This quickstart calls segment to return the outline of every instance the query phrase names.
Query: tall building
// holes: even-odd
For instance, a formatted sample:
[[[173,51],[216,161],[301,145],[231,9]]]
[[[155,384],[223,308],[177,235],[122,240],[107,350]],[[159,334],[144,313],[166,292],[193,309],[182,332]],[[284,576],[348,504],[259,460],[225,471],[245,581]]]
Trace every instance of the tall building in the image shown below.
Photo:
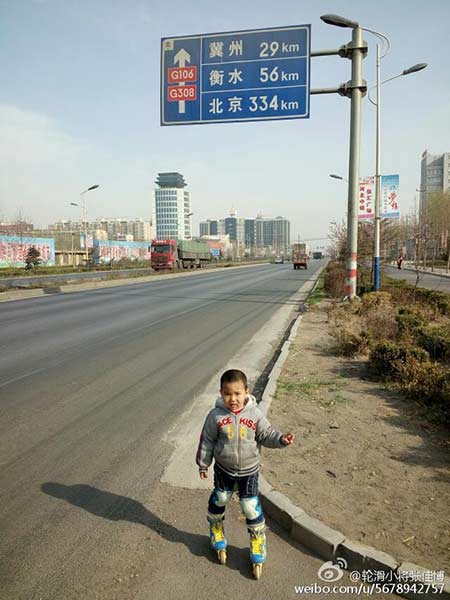
[[[282,252],[287,253],[290,245],[290,221],[283,217],[279,216],[275,218],[265,218],[260,213],[255,220],[255,245],[259,248],[270,247],[277,252]]]
[[[206,235],[214,235],[212,236],[221,235],[225,235],[225,219],[217,220],[213,220],[207,219],[206,221],[200,222],[199,229],[199,236]]]
[[[245,247],[250,250],[256,245],[256,230],[255,219],[244,219],[244,239]]]
[[[240,242],[238,243],[244,244],[245,240],[245,219],[239,218],[238,219],[236,210],[232,207],[229,217],[224,218],[224,226],[225,230],[224,233],[229,235],[231,241]]]
[[[230,240],[245,247],[247,251],[251,251],[255,248],[261,249],[268,248],[280,253],[288,253],[290,244],[290,221],[283,217],[279,216],[275,218],[265,218],[261,214],[257,215],[256,219],[250,219],[238,218],[235,209],[231,209],[230,216],[220,220],[207,220],[200,223],[200,235],[229,235]]]
[[[199,236],[201,237],[206,235],[207,236],[211,235],[211,233],[210,220],[208,220],[204,222],[200,222],[199,227]]]
[[[164,239],[168,238],[185,239],[192,237],[191,201],[190,192],[184,190],[187,184],[181,174],[173,172],[174,173],[159,173],[156,182],[158,188],[153,190],[152,211],[152,219],[155,235],[157,239]]]
[[[439,155],[430,155],[426,149],[422,154],[421,161],[421,170],[420,203],[421,208],[425,205],[429,195],[434,192],[445,192],[450,189],[450,153],[446,153]]]
[[[278,216],[273,221],[274,224],[273,229],[273,241],[272,245],[277,252],[287,253],[289,249],[290,243],[290,221],[284,217]]]

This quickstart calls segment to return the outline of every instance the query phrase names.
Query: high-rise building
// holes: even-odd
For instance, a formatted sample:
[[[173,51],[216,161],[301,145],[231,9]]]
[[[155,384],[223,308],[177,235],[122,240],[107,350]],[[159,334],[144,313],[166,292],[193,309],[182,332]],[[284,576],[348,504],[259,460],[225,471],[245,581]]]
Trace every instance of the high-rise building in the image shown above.
[[[200,236],[205,235],[225,235],[225,219],[219,220],[213,220],[207,219],[206,221],[200,222],[199,228],[199,232]]]
[[[450,189],[450,153],[446,153],[439,155],[430,155],[426,149],[422,154],[421,161],[421,175],[420,198],[420,205],[421,209],[425,205],[429,195],[434,192],[445,192]]]
[[[255,219],[244,219],[244,239],[245,247],[250,250],[256,245],[256,232]]]
[[[236,210],[232,208],[229,216],[224,219],[225,234],[227,234],[230,236],[230,240],[244,244],[245,238],[245,219],[239,218],[238,219]]]
[[[152,220],[156,238],[161,239],[171,238],[180,239],[186,239],[192,237],[192,218],[190,192],[184,190],[187,184],[181,174],[173,172],[174,173],[159,173],[156,182],[158,188],[153,190],[152,213]]]
[[[255,245],[260,248],[265,247],[271,247],[277,252],[287,253],[290,245],[290,221],[283,217],[279,216],[275,218],[266,218],[259,214],[255,220]]]
[[[260,249],[267,248],[282,253],[288,253],[290,244],[290,221],[283,217],[279,216],[275,218],[265,218],[261,214],[257,215],[256,219],[250,219],[238,218],[235,209],[231,209],[229,216],[221,220],[208,220],[200,223],[200,235],[229,235],[230,240],[245,247],[247,251],[252,251],[255,247]]]
[[[273,221],[274,224],[273,229],[273,246],[276,251],[279,252],[287,253],[289,249],[290,243],[290,221],[284,217],[278,216]]]
[[[130,222],[131,231],[128,231],[128,233],[132,233],[134,241],[151,241],[153,236],[152,231],[152,226],[149,221],[145,221],[141,218]]]
[[[199,233],[200,237],[203,236],[208,236],[212,235],[211,232],[211,222],[208,218],[208,221],[200,222],[199,227]]]

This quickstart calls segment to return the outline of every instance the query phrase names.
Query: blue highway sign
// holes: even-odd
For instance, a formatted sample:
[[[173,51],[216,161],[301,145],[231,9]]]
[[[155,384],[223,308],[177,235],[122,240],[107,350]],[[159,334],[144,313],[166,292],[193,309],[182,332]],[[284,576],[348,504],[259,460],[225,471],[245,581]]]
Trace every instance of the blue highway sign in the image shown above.
[[[161,55],[161,125],[192,124],[309,118],[310,76],[310,25],[286,27],[168,38],[162,38]]]

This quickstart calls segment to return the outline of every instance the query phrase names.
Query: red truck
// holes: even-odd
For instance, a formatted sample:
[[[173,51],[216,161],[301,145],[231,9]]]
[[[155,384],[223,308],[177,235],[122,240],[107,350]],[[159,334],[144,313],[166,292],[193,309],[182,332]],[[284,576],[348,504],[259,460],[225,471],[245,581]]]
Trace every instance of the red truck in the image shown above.
[[[302,268],[308,269],[309,253],[309,246],[305,243],[293,243],[292,246],[292,260],[294,269],[298,269]]]
[[[167,239],[163,240],[153,240],[151,246],[151,266],[155,271],[164,270],[173,270],[191,268],[202,268],[212,261],[212,256],[208,245],[204,242],[199,242],[192,240],[186,240]]]

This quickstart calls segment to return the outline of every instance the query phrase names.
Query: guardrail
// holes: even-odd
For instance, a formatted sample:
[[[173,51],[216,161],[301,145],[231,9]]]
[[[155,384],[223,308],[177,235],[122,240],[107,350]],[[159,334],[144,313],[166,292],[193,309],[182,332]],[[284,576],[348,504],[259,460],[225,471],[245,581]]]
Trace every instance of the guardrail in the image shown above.
[[[119,277],[124,278],[132,277],[137,275],[142,276],[149,275],[155,272],[150,268],[142,268],[140,269],[108,270],[106,271],[96,271],[77,273],[66,273],[54,275],[44,275],[4,278],[0,278],[0,287],[13,288],[41,287],[50,287],[55,284],[79,282],[84,280],[103,279],[110,279]]]
[[[74,283],[88,280],[102,280],[137,277],[151,275],[162,275],[162,271],[155,272],[152,268],[134,268],[130,269],[82,272],[73,272],[51,275],[42,275],[4,278],[0,276],[0,289],[48,287],[56,286],[60,284]],[[240,262],[230,263],[234,266],[257,264],[266,264],[268,261],[244,261]],[[209,265],[205,268],[211,269],[216,268],[224,268],[225,264],[218,264],[216,265]],[[173,271],[168,271],[168,273],[173,273]]]

